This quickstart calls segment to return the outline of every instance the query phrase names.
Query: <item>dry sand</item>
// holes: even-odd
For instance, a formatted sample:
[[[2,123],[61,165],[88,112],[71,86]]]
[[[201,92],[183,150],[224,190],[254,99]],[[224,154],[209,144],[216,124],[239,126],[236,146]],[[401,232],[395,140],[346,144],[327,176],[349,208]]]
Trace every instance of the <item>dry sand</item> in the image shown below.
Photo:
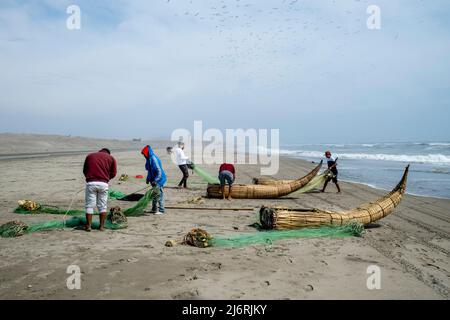
[[[168,209],[164,216],[151,215],[129,219],[129,227],[124,230],[86,233],[80,230],[57,230],[35,233],[16,238],[0,238],[0,299],[249,299],[449,299],[450,200],[406,195],[394,214],[379,222],[378,227],[367,229],[363,237],[339,239],[327,238],[282,240],[270,245],[252,245],[241,248],[214,248],[202,249],[179,245],[171,248],[163,246],[167,240],[180,238],[193,227],[202,227],[214,235],[229,235],[258,232],[248,226],[256,220],[253,212],[209,210],[190,210]],[[1,159],[1,176],[0,224],[19,219],[27,223],[62,218],[50,215],[29,216],[11,213],[19,199],[32,199],[42,203],[67,207],[76,191],[82,189],[84,184],[81,170],[85,154],[74,154],[55,157]],[[275,200],[235,200],[231,202],[206,198],[203,207],[257,207],[263,205],[314,207],[333,210],[343,210],[377,198],[385,192],[354,183],[342,183],[343,194],[336,194],[332,184],[326,193],[301,194]],[[113,154],[118,161],[118,172],[130,175],[145,174],[144,161],[136,144],[123,142],[123,148],[136,148],[136,151],[117,152]],[[206,186],[199,177],[194,175],[189,180],[190,190],[166,189],[166,205],[191,205],[186,203],[191,198],[205,195]],[[278,178],[289,178],[302,176],[312,168],[312,164],[296,159],[282,158]],[[157,151],[161,157],[168,176],[168,186],[173,187],[182,174],[170,161],[161,142]],[[73,264],[80,266],[82,273],[82,289],[68,290],[66,284],[66,267]],[[366,285],[368,268],[371,264],[381,267],[381,290],[369,290]],[[259,167],[252,165],[237,165],[238,182],[251,184],[251,178],[259,175]],[[120,183],[116,177],[111,183],[111,188],[127,193],[143,187],[143,182],[135,179]],[[2,154],[21,153],[25,150],[1,134]],[[86,145],[76,145],[79,150],[95,148],[107,141],[92,141]],[[74,208],[83,209],[83,192],[75,196]],[[130,206],[134,204],[111,200],[110,205]],[[210,173],[215,174],[217,167],[204,166]],[[61,150],[51,142],[48,149],[54,151]],[[43,151],[35,147],[34,152]]]

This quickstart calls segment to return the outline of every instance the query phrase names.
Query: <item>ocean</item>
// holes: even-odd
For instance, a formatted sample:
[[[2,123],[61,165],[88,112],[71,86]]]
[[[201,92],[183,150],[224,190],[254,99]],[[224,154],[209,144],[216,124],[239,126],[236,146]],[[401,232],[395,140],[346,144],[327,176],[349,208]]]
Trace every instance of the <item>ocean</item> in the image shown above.
[[[338,165],[340,180],[362,183],[379,189],[390,190],[400,179],[406,165],[410,164],[410,173],[408,178],[407,193],[416,195],[446,198],[450,198],[450,142],[414,142],[412,143],[377,143],[355,144],[297,144],[285,145],[280,148],[280,154],[311,161],[319,161],[323,158],[325,150],[330,150],[333,156],[339,158]],[[330,190],[336,187],[329,185]]]

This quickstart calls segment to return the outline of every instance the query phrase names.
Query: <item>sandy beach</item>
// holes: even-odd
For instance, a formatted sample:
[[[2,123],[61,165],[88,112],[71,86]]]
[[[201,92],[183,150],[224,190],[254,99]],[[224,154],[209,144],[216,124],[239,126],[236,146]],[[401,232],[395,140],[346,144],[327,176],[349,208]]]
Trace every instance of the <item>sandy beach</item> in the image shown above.
[[[148,215],[129,219],[129,227],[123,230],[87,233],[81,230],[66,229],[32,233],[16,238],[0,238],[0,299],[448,299],[450,283],[450,200],[406,195],[395,212],[371,228],[367,228],[363,237],[295,239],[277,241],[270,245],[252,245],[240,248],[198,248],[181,245],[165,248],[164,243],[170,239],[179,239],[194,227],[204,228],[213,235],[229,236],[237,234],[259,232],[249,226],[256,221],[253,211],[226,211],[219,208],[244,207],[258,207],[268,205],[344,210],[375,199],[387,192],[356,183],[342,182],[343,194],[336,194],[334,185],[330,185],[326,193],[297,194],[274,200],[241,200],[225,201],[205,198],[202,204],[189,204],[189,200],[206,194],[206,183],[195,174],[190,177],[188,190],[173,189],[181,176],[178,167],[170,161],[165,149],[168,144],[158,142],[155,149],[162,161],[168,177],[166,192],[166,206],[214,207],[218,209],[170,209],[162,216]],[[118,162],[118,175],[125,173],[132,177],[139,174],[145,175],[144,160],[139,151],[145,142],[114,142],[99,140],[65,138],[58,144],[51,138],[46,146],[34,142],[43,140],[32,136],[21,139],[14,135],[1,135],[0,158],[1,174],[0,224],[13,220],[20,220],[26,223],[63,218],[55,215],[20,215],[12,212],[20,199],[31,199],[41,203],[67,208],[74,194],[85,186],[82,167],[86,152],[102,145],[111,146],[112,153]],[[282,156],[277,178],[293,178],[303,176],[313,168],[314,164]],[[69,290],[66,285],[67,267],[74,264],[80,266],[82,273],[82,286],[80,290]],[[122,183],[117,178],[110,183],[110,188],[129,193],[146,186],[144,181],[132,178]],[[237,179],[239,183],[251,183],[251,178],[259,176],[259,167],[255,165],[237,165]],[[375,264],[381,269],[381,289],[369,290],[366,284],[368,276],[367,267]],[[24,153],[54,152],[78,150],[75,154],[44,155],[28,158]],[[84,192],[75,195],[73,208],[84,209]],[[109,206],[130,207],[133,203],[110,200]],[[217,166],[205,166],[204,169],[216,176]],[[24,148],[20,142],[24,139],[31,142]]]

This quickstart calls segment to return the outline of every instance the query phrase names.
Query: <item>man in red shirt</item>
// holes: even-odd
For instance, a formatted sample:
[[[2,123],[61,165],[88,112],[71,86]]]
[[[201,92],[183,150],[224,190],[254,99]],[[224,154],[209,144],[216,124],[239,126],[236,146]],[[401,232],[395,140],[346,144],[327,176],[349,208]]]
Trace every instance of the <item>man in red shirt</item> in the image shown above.
[[[224,163],[220,166],[219,171],[219,177],[221,188],[221,192],[223,196],[223,200],[224,199],[226,198],[225,193],[225,182],[227,182],[229,187],[228,191],[228,195],[227,199],[231,201],[231,191],[232,185],[235,180],[235,169],[234,165],[226,163]]]
[[[91,231],[92,219],[93,212],[96,206],[100,214],[100,226],[99,230],[103,232],[107,211],[108,187],[108,182],[116,176],[117,172],[117,167],[116,160],[110,155],[110,151],[106,147],[97,152],[89,154],[86,158],[84,163],[83,172],[86,178],[85,204],[86,208],[86,231]]]

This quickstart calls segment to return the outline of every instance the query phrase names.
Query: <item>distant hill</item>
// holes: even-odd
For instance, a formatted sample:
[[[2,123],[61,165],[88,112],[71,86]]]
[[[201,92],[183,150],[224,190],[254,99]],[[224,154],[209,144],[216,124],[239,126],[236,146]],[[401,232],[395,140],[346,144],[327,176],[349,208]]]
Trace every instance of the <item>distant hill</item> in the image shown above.
[[[165,147],[170,142],[165,142],[160,140],[156,141],[141,141],[110,139],[103,139],[83,137],[54,135],[0,133],[0,155],[35,153],[50,152],[73,151],[87,151],[96,150],[105,147],[111,149],[112,152],[119,149],[137,149],[141,148],[147,144],[157,147]]]

